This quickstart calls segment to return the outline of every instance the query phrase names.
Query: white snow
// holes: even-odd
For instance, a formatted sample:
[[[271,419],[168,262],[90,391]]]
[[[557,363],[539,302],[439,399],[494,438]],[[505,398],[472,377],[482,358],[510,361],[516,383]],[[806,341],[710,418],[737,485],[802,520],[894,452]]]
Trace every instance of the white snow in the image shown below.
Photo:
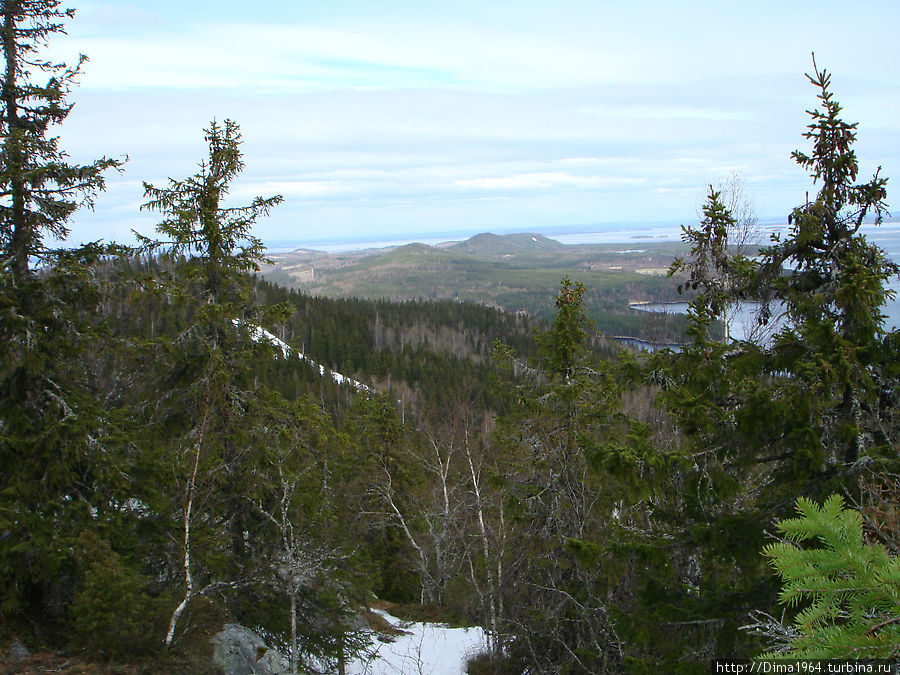
[[[330,376],[336,383],[341,384],[348,383],[358,391],[375,392],[372,388],[362,383],[347,377],[340,373],[328,369],[323,365],[317,363],[309,358],[301,352],[297,351],[296,354],[298,358],[309,363],[314,367],[318,369],[321,376]],[[258,342],[266,341],[275,346],[281,349],[284,358],[289,358],[296,351],[273,334],[259,326],[252,325],[248,325],[254,340]],[[233,323],[237,325],[241,322],[237,319],[233,319]]]
[[[405,622],[381,610],[374,610],[390,623],[404,632],[391,642],[376,641],[372,658],[360,659],[348,664],[346,671],[347,675],[464,675],[467,658],[484,650],[486,643],[484,632],[481,628],[450,628],[442,624]]]

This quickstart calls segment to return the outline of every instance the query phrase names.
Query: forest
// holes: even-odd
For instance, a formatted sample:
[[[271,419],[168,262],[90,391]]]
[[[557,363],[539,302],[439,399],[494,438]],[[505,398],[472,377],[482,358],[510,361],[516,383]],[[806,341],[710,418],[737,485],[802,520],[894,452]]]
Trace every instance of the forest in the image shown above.
[[[711,186],[698,224],[683,230],[688,252],[673,262],[669,273],[691,294],[689,342],[681,352],[630,353],[598,334],[584,311],[585,283],[561,278],[549,322],[455,300],[398,302],[312,297],[261,279],[266,250],[252,228],[283,200],[277,194],[234,207],[227,196],[243,170],[240,127],[233,120],[212,121],[203,132],[209,150],[192,176],[144,186],[144,209],[160,217],[155,233],[136,234],[138,245],[65,242],[70,218],[102,197],[106,175],[122,166],[115,158],[73,165],[54,134],[72,108],[67,100],[81,67],[43,61],[38,54],[73,15],[50,0],[4,0],[0,196],[0,672],[18,672],[5,656],[13,644],[98,666],[92,672],[213,673],[209,639],[227,622],[251,628],[287,656],[290,672],[339,672],[375,639],[370,607],[382,602],[409,616],[484,627],[488,644],[468,661],[468,673],[707,673],[715,659],[900,659],[900,333],[886,330],[881,312],[898,266],[858,231],[887,212],[887,178],[859,178],[855,124],[844,120],[827,72],[814,64],[808,79],[816,98],[794,159],[814,185],[789,214],[790,231],[751,252],[734,247],[741,222]],[[719,323],[731,305],[746,298],[785,308],[786,322],[766,345],[724,339]],[[322,376],[330,369],[364,385]]]
[[[425,299],[446,299],[475,302],[512,312],[521,312],[548,321],[553,320],[556,288],[563,277],[578,278],[586,286],[584,310],[598,332],[616,336],[632,336],[657,342],[684,342],[688,323],[683,315],[657,313],[653,317],[629,307],[632,302],[671,302],[685,299],[678,294],[676,281],[665,276],[667,265],[685,249],[681,242],[643,242],[640,249],[624,249],[622,244],[564,245],[538,234],[523,233],[502,235],[480,234],[462,242],[435,245],[411,244],[402,247],[333,253],[301,250],[271,255],[274,264],[260,270],[265,280],[310,294],[332,297],[402,300]]]

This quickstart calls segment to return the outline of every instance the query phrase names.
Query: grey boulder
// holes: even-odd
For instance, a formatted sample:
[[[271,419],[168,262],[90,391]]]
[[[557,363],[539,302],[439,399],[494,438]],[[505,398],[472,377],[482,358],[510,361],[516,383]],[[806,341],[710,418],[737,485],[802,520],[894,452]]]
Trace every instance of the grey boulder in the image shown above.
[[[222,669],[224,675],[282,675],[289,672],[288,660],[276,650],[269,648],[258,634],[251,630],[237,624],[225,624],[222,630],[210,639],[213,645],[213,663]]]

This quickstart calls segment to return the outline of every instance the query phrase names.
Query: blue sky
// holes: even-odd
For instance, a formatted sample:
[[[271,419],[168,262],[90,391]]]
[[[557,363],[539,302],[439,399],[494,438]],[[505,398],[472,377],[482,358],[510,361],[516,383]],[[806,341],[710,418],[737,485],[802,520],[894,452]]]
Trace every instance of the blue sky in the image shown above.
[[[420,239],[442,232],[520,231],[609,222],[693,221],[706,186],[738,171],[761,217],[783,218],[811,187],[808,178],[791,162],[790,151],[804,145],[805,110],[815,105],[815,92],[803,76],[811,67],[810,51],[829,71],[848,120],[860,122],[859,152],[864,176],[881,164],[884,174],[900,180],[900,3],[880,1],[682,2],[379,1],[101,1],[76,0],[67,38],[53,41],[53,55],[70,60],[81,51],[91,59],[71,100],[77,104],[61,132],[64,146],[75,159],[129,155],[123,174],[109,176],[108,192],[73,222],[72,240],[114,239],[129,242],[132,228],[150,233],[156,217],[139,213],[144,179],[157,184],[192,174],[205,152],[202,129],[213,119],[233,118],[243,129],[246,170],[231,190],[234,203],[282,193],[286,200],[256,230],[264,240],[318,241],[343,237]]]

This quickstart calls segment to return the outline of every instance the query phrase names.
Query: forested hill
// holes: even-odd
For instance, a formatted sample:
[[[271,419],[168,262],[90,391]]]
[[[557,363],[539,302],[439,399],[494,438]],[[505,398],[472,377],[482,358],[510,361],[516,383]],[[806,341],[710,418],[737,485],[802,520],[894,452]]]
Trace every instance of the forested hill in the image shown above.
[[[330,254],[303,250],[272,255],[275,265],[261,270],[268,280],[312,294],[333,297],[385,298],[395,300],[422,299],[466,300],[501,308],[509,312],[522,311],[547,321],[553,317],[554,292],[561,279],[567,276],[586,283],[585,308],[598,330],[607,335],[629,335],[662,341],[683,341],[687,324],[684,317],[653,317],[629,308],[633,301],[664,301],[682,299],[677,290],[678,284],[665,275],[674,258],[684,253],[684,245],[678,242],[663,243],[566,245],[538,234],[526,233],[500,235],[484,233],[460,242],[430,246],[420,243],[391,248]]]
[[[411,300],[402,302],[312,296],[257,279],[254,284],[256,298],[263,303],[286,303],[292,309],[288,319],[272,326],[274,333],[320,365],[371,385],[375,389],[403,400],[409,413],[448,409],[462,401],[469,401],[476,410],[502,412],[510,400],[511,392],[499,382],[501,367],[491,354],[496,341],[508,345],[527,358],[535,355],[534,333],[544,325],[535,319],[468,302]],[[614,351],[614,345],[597,341],[597,348]]]
[[[593,253],[601,253],[604,249],[596,247],[591,247],[580,249],[571,247],[539,234],[533,233],[519,233],[502,235],[490,233],[483,233],[474,236],[467,240],[443,245],[448,249],[458,253],[465,253],[475,257],[491,259],[508,258],[517,255],[524,257],[530,256],[539,257],[549,257],[553,255],[567,254],[573,257],[589,256]]]
[[[468,401],[475,410],[502,414],[514,395],[500,380],[501,364],[491,356],[496,342],[506,344],[527,359],[535,355],[534,334],[546,324],[522,314],[514,314],[470,302],[410,300],[405,302],[318,297],[278,286],[259,277],[248,278],[253,306],[283,306],[284,312],[261,326],[307,358],[282,361],[263,356],[253,366],[259,377],[292,399],[313,392],[335,416],[345,409],[353,394],[319,372],[317,365],[363,383],[401,403],[411,419]],[[121,290],[117,300],[107,300],[104,310],[120,335],[151,341],[174,338],[197,321],[196,309],[170,302],[156,294],[137,296],[130,290],[144,274],[177,276],[177,266],[168,260],[122,259],[108,264],[103,275]],[[596,339],[595,348],[613,354],[614,344]]]

